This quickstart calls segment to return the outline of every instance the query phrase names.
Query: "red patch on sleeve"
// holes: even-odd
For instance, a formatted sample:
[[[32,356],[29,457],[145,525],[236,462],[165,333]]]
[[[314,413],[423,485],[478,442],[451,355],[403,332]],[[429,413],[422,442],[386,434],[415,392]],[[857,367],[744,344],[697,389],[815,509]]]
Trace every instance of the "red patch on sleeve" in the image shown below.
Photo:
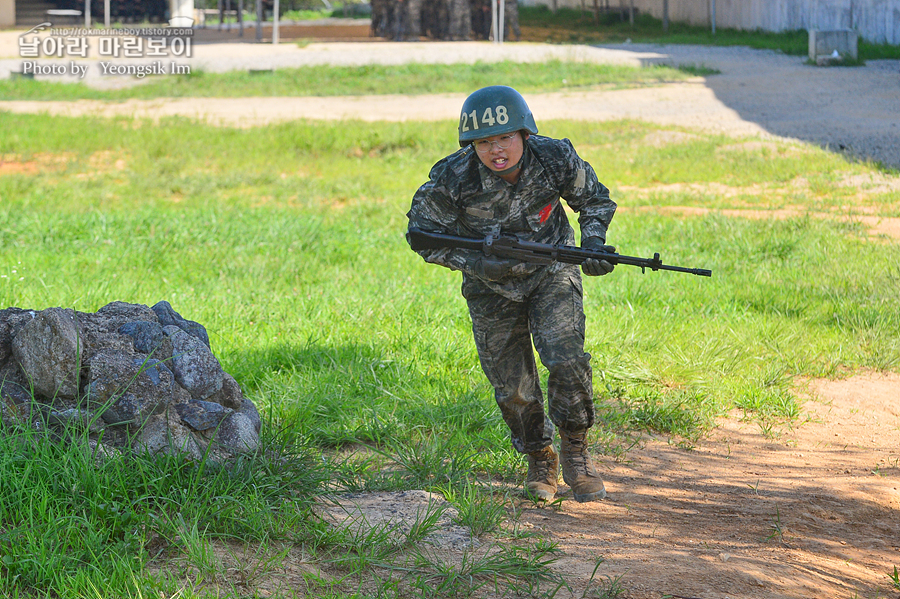
[[[549,217],[551,213],[553,207],[551,202],[539,212],[539,222],[544,223]]]

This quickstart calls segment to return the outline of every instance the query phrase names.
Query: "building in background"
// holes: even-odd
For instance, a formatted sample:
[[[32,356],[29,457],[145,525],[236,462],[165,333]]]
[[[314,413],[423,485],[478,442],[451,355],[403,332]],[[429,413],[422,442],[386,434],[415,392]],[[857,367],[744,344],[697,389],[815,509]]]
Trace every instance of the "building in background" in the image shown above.
[[[55,26],[84,26],[84,18],[85,0],[0,0],[0,28],[27,28],[49,21]],[[148,22],[165,24],[174,16],[193,17],[193,0],[109,0],[110,14],[111,21],[130,23]],[[90,0],[91,17],[95,26],[104,24],[105,0]],[[66,11],[63,15],[49,11]]]
[[[712,25],[711,17],[714,13],[716,27],[746,30],[761,30],[770,31],[855,29],[860,37],[870,42],[900,45],[900,0],[598,0],[599,6],[625,10],[633,6],[636,11],[662,20],[667,5],[669,21],[695,25]],[[584,1],[588,9],[593,8],[593,0],[522,0],[524,5],[544,5],[554,8],[567,7],[581,9]]]
[[[662,19],[667,8],[669,21],[711,26],[714,14],[716,27],[766,31],[855,29],[860,37],[870,42],[900,45],[900,0],[596,0],[604,8],[634,9],[639,13],[644,13]],[[116,21],[133,22],[137,21],[166,22],[174,16],[193,17],[193,0],[110,0],[111,18]],[[55,9],[83,10],[85,0],[0,0],[0,28],[29,27],[47,21],[47,11]],[[553,8],[568,7],[581,9],[585,4],[592,9],[594,0],[520,0],[524,6],[539,4]],[[91,0],[91,12],[95,22],[103,22],[103,0]],[[56,18],[53,25],[74,24],[75,19]]]

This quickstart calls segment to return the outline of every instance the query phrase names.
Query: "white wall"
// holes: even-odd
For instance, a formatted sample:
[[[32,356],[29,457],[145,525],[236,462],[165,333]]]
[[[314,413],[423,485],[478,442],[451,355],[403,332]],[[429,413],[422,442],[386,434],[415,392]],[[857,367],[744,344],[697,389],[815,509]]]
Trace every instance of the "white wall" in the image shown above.
[[[717,27],[751,30],[760,29],[771,31],[778,31],[802,29],[837,29],[852,28],[857,30],[860,36],[870,42],[900,44],[900,0],[715,0]],[[698,25],[710,25],[711,0],[668,0],[670,20]],[[663,0],[634,0],[634,7],[640,11],[661,19],[663,11]],[[581,0],[557,0],[559,6],[581,8]],[[610,6],[629,7],[631,0],[609,0]],[[535,0],[537,3],[552,6],[552,0]],[[593,7],[593,0],[586,0],[587,8]],[[599,0],[602,7],[605,0]]]

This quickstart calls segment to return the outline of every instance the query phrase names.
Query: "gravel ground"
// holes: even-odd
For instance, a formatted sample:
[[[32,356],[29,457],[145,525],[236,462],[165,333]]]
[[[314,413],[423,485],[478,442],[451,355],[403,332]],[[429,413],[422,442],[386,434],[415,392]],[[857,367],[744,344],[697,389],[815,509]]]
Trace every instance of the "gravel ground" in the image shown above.
[[[306,65],[396,64],[405,62],[444,63],[508,60],[539,62],[555,59],[638,65],[657,64],[707,66],[721,73],[676,84],[632,90],[530,94],[526,97],[538,120],[557,118],[596,120],[633,118],[737,135],[757,135],[799,139],[828,147],[834,150],[900,168],[900,60],[869,61],[864,67],[816,67],[805,64],[805,58],[743,47],[670,46],[629,44],[601,46],[471,42],[337,42],[331,43],[291,44],[221,43],[195,44],[192,58],[178,61],[208,71],[285,68]],[[21,112],[45,111],[56,114],[132,114],[144,116],[186,115],[222,124],[245,126],[280,120],[302,118],[389,120],[424,119],[456,119],[464,94],[442,94],[425,97],[406,97],[401,89],[396,96],[325,98],[181,99],[110,104],[94,102],[0,102],[0,109]],[[0,34],[0,64],[0,78],[22,68],[13,31]],[[102,76],[98,68],[89,69],[85,82],[98,88],[138,84],[135,78]],[[73,80],[57,75],[54,80]]]

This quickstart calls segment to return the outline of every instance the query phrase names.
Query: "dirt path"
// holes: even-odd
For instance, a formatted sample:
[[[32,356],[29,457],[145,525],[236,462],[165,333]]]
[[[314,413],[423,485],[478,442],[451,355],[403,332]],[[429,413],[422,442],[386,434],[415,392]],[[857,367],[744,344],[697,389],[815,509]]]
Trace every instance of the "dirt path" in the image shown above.
[[[73,102],[49,101],[0,101],[0,110],[29,113],[36,112],[69,116],[93,115],[108,116],[133,116],[139,118],[160,118],[170,116],[186,116],[219,125],[249,127],[268,123],[306,118],[334,120],[358,119],[363,121],[456,120],[465,94],[439,94],[424,96],[389,95],[346,97],[243,98],[184,98],[165,100],[131,100],[119,103],[85,100]],[[732,110],[718,101],[709,89],[698,82],[673,84],[654,89],[532,94],[527,98],[532,111],[543,119],[609,120],[629,118],[736,135],[766,135],[766,130],[753,123],[744,121]]]
[[[854,68],[819,68],[805,65],[805,58],[752,49],[622,44],[602,47],[517,43],[498,45],[485,42],[365,42],[359,43],[331,42],[305,44],[196,44],[192,57],[178,62],[210,71],[283,68],[324,64],[472,63],[504,60],[537,63],[551,59],[636,65],[657,64],[702,66],[720,70],[720,74],[683,83],[636,90],[529,94],[527,98],[538,121],[560,118],[595,121],[630,118],[736,135],[766,135],[804,140],[900,168],[900,60],[870,61],[866,66]],[[134,114],[142,116],[185,115],[224,125],[241,126],[301,118],[384,120],[456,120],[464,94],[407,97],[398,89],[398,95],[348,98],[311,98],[181,99],[170,101],[134,101],[123,104],[0,101],[0,110],[62,114]],[[0,78],[22,68],[22,59],[17,57],[17,36],[0,32]],[[135,78],[102,76],[94,57],[81,62],[90,65],[84,82],[100,87],[117,87],[139,83]],[[72,81],[71,77],[49,75],[43,78]]]
[[[865,372],[842,381],[809,380],[801,392],[807,399],[800,422],[792,428],[763,433],[758,424],[744,421],[737,410],[721,420],[710,437],[689,448],[658,438],[645,438],[621,460],[599,460],[609,497],[601,502],[582,504],[573,501],[564,485],[559,489],[563,502],[543,508],[521,499],[519,519],[506,523],[557,543],[559,560],[552,567],[571,587],[560,591],[556,597],[636,599],[895,599],[900,593],[889,578],[900,564],[900,435],[900,375]],[[422,491],[342,495],[338,504],[323,503],[320,512],[327,521],[350,527],[396,525],[405,531],[429,509],[431,501],[441,501]],[[465,550],[481,555],[490,550],[491,538],[472,543],[465,529],[451,524],[452,508],[443,517],[441,528],[423,541],[437,546],[449,563],[459,563]],[[304,589],[305,564],[301,557],[289,559],[261,585],[268,589]]]
[[[531,511],[525,519],[558,541],[565,554],[559,568],[586,581],[599,555],[605,559],[597,574],[619,580],[631,599],[658,599],[667,595],[705,599],[783,599],[899,597],[900,589],[892,588],[889,576],[900,563],[900,418],[900,376],[868,373],[843,381],[816,381],[810,384],[811,400],[803,406],[811,420],[774,439],[765,438],[757,425],[742,422],[737,413],[722,421],[710,439],[689,451],[657,439],[629,452],[626,463],[606,463],[605,474],[612,500],[598,504],[567,503],[560,514],[547,509]]]

